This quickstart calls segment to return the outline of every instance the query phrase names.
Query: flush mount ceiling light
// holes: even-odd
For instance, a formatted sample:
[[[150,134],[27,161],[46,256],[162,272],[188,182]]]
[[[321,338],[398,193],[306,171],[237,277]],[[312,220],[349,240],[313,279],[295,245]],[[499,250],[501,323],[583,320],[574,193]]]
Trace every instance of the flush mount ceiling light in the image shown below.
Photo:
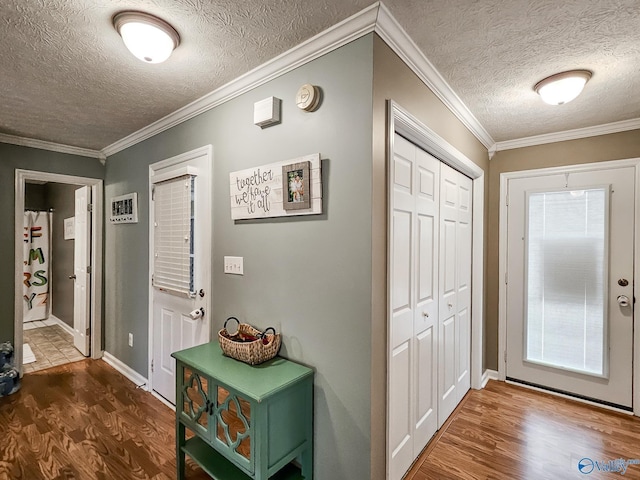
[[[161,63],[167,59],[179,44],[180,38],[176,30],[166,22],[154,16],[140,12],[127,11],[116,14],[112,20],[115,28],[121,36],[126,46],[132,54],[141,60],[148,63]]]
[[[543,79],[534,86],[534,90],[539,94],[544,102],[551,105],[561,105],[569,102],[576,98],[582,91],[585,85],[592,75],[591,71],[583,70],[573,70],[556,74]]]

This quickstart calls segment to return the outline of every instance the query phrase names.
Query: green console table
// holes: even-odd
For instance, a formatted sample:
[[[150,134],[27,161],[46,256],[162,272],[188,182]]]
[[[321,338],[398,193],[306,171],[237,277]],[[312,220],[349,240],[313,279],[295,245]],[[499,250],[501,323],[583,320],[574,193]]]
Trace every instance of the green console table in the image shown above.
[[[176,362],[176,435],[177,479],[185,479],[185,454],[189,456],[215,480],[313,480],[313,370],[279,357],[256,366],[251,366],[224,356],[216,341],[173,353]],[[186,429],[194,433],[190,439],[185,438]],[[292,460],[297,460],[299,467]]]

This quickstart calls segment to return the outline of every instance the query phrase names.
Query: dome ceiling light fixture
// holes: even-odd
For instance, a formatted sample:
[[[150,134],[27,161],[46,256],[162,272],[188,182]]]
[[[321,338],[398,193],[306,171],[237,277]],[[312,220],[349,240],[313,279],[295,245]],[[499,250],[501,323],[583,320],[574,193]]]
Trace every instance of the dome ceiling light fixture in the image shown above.
[[[569,102],[575,99],[582,91],[585,85],[592,75],[592,72],[585,70],[572,70],[552,75],[540,81],[534,86],[534,90],[539,94],[544,102],[551,105],[561,105]]]
[[[168,59],[172,52],[180,43],[179,33],[168,23],[152,15],[141,12],[129,11],[117,13],[113,18],[113,25],[123,39],[125,45],[134,56],[147,63],[161,63]]]

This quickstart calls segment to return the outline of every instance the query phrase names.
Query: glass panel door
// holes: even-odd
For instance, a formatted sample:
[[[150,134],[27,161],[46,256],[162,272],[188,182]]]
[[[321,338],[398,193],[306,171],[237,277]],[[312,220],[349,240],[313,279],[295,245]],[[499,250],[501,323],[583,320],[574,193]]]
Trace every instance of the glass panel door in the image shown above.
[[[608,208],[609,186],[569,191],[527,191],[527,215],[525,249],[526,286],[525,301],[525,361],[600,377],[607,377],[607,308]]]

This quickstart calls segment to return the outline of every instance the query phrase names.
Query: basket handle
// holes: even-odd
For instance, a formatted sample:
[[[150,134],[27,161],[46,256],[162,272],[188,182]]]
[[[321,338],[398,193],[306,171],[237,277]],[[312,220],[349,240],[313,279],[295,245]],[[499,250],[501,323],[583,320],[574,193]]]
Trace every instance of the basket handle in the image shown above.
[[[269,339],[267,337],[269,330],[273,331],[273,335],[275,336],[276,335],[276,331],[274,327],[267,327],[259,336],[259,338],[262,338],[262,341],[264,345],[267,345],[269,343]]]
[[[223,328],[226,330],[227,328],[227,324],[229,321],[230,320],[235,320],[237,323],[237,327],[239,327],[240,323],[240,322],[236,317],[232,316],[230,317],[229,317],[225,320]]]

